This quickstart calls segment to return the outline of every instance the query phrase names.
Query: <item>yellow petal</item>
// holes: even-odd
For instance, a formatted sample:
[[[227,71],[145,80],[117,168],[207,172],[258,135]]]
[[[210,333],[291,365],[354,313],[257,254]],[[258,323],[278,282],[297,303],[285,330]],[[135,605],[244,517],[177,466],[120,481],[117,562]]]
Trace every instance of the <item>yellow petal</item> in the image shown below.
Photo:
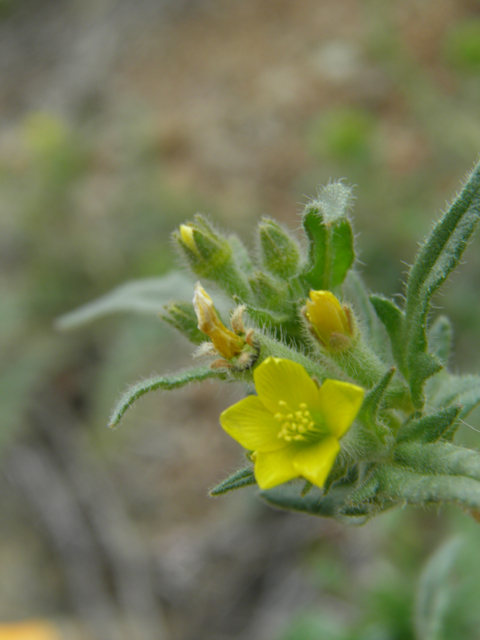
[[[46,621],[40,620],[30,620],[32,621],[5,623],[0,625],[0,640],[61,640],[60,632],[53,625]]]
[[[332,334],[349,338],[352,334],[346,313],[339,300],[329,291],[319,291],[311,290],[309,296],[311,298],[306,300],[307,317],[310,323],[323,344],[328,348],[331,343]],[[349,340],[347,339],[345,344],[349,347]]]
[[[238,336],[223,325],[216,311],[211,298],[198,281],[195,286],[193,304],[198,323],[198,329],[209,337],[219,353],[229,360],[238,355],[239,355],[246,341]]]
[[[185,225],[181,224],[179,228],[180,234],[181,239],[186,246],[194,253],[198,256],[201,257],[196,244],[194,235],[194,231],[191,225]]]
[[[226,410],[220,416],[221,427],[234,439],[247,449],[257,451],[273,451],[281,448],[285,448],[286,444],[285,440],[277,437],[280,426],[278,421],[274,419],[273,414],[266,409],[260,399],[256,396],[248,396]]]
[[[294,447],[288,446],[277,451],[265,452],[256,452],[254,472],[257,483],[261,489],[266,490],[299,476],[298,472],[293,465],[293,459],[298,448]]]
[[[320,389],[319,396],[319,408],[326,426],[332,435],[340,439],[349,428],[355,419],[361,406],[364,395],[364,389],[355,385],[335,380],[328,379],[324,381]]]
[[[318,406],[318,389],[302,365],[286,359],[269,357],[254,370],[254,379],[257,392],[265,407],[275,415],[279,410],[279,402],[284,400],[291,412],[297,410],[300,403],[306,403],[308,407]]]
[[[293,457],[293,465],[298,474],[317,486],[322,488],[340,449],[339,443],[335,437],[329,437],[314,444],[303,448]]]

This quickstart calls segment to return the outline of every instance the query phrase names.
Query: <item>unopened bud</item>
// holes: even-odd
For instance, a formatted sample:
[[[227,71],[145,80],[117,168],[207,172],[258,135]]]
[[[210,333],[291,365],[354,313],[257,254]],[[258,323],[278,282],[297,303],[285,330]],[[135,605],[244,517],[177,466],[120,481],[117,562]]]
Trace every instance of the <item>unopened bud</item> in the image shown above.
[[[212,300],[199,282],[195,286],[193,304],[198,322],[198,329],[203,333],[208,336],[219,353],[228,360],[240,354],[245,344],[245,340],[223,325],[214,307]]]
[[[327,349],[334,351],[342,351],[350,347],[354,332],[351,313],[348,307],[342,306],[338,299],[329,291],[319,291],[311,290],[309,296],[311,297],[306,302],[305,315],[314,334]]]
[[[181,240],[184,244],[187,247],[195,254],[199,257],[201,257],[195,242],[193,228],[191,225],[183,224],[179,228],[180,236]]]
[[[164,306],[164,311],[160,315],[161,319],[174,327],[188,338],[193,344],[199,344],[204,340],[204,336],[199,330],[197,326],[197,318],[192,303],[175,301]]]
[[[264,217],[260,222],[258,227],[259,243],[260,250],[263,266],[271,273],[281,278],[290,278],[297,274],[300,260],[300,252],[296,242],[287,231],[274,221]]]
[[[187,258],[193,271],[200,275],[208,277],[220,268],[231,259],[232,251],[227,239],[215,230],[211,224],[202,216],[197,214],[192,222],[180,225],[179,229],[173,236]]]

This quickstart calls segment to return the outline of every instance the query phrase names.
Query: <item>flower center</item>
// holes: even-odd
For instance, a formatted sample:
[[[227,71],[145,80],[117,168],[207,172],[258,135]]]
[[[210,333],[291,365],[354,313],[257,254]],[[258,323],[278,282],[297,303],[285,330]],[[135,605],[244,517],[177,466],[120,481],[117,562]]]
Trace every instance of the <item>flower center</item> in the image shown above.
[[[288,442],[296,441],[299,442],[305,442],[313,439],[317,439],[321,431],[316,423],[313,419],[305,403],[300,403],[297,411],[290,412],[288,406],[284,401],[279,401],[279,405],[280,411],[273,416],[281,425],[277,437],[282,438]]]

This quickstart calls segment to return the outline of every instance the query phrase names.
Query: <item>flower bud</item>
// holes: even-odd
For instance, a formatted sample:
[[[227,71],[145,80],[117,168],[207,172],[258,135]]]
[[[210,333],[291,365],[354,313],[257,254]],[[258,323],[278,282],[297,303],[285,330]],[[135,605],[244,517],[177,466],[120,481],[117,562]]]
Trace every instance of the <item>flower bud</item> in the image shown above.
[[[333,351],[342,351],[350,347],[354,331],[353,329],[351,313],[348,307],[342,306],[338,299],[329,291],[319,291],[311,290],[309,296],[311,298],[306,300],[305,315],[315,335],[326,348]]]
[[[193,271],[200,275],[208,277],[220,268],[232,258],[232,251],[227,239],[215,230],[203,216],[197,214],[192,222],[180,225],[178,232],[175,232],[173,236],[184,254],[187,258]]]
[[[198,329],[210,338],[217,351],[225,358],[229,360],[240,354],[245,344],[245,340],[241,337],[237,335],[223,325],[214,307],[212,300],[199,282],[195,286],[193,304],[198,322]]]
[[[278,308],[285,302],[287,294],[287,284],[264,273],[257,270],[253,275],[249,277],[249,282],[257,300],[262,307],[279,309]]]
[[[187,247],[195,254],[199,257],[201,256],[196,245],[194,236],[193,227],[190,225],[183,224],[179,226],[180,238],[184,245]]]
[[[204,340],[204,336],[199,330],[197,326],[197,318],[192,303],[175,301],[164,306],[164,311],[160,314],[160,318],[175,328],[187,337],[193,344],[199,344]]]
[[[297,274],[300,260],[300,252],[297,244],[287,231],[274,221],[264,217],[260,222],[258,227],[259,245],[263,266],[271,273],[281,278],[290,278]]]

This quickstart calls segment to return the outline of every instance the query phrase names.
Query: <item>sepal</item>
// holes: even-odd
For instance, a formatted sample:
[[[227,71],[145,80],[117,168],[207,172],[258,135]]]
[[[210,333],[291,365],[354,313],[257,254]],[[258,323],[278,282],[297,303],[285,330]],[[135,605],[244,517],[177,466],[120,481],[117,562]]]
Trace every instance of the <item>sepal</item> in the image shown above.
[[[300,251],[297,243],[283,227],[276,222],[268,218],[262,218],[258,226],[258,246],[261,263],[264,269],[275,276],[285,280],[295,276],[298,272],[300,261]]]
[[[209,491],[209,495],[212,497],[216,497],[225,494],[225,493],[239,489],[256,484],[255,476],[251,467],[247,467],[234,473],[222,481]]]
[[[197,318],[192,303],[177,301],[164,306],[164,311],[158,315],[163,320],[172,326],[185,336],[194,344],[199,345],[205,340],[205,335],[197,328]]]

